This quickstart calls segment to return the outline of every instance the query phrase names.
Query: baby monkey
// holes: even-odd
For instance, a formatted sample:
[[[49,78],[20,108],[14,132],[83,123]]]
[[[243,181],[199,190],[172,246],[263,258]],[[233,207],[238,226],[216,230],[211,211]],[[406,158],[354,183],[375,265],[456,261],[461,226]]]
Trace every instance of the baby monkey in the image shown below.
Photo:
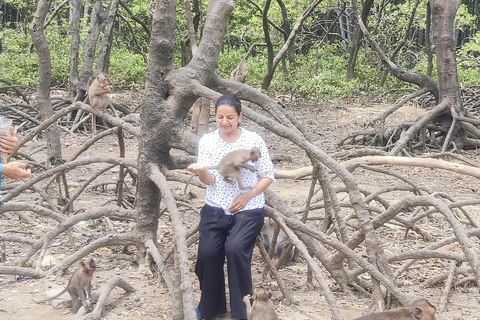
[[[248,161],[257,162],[261,155],[259,148],[255,147],[249,149],[244,149],[233,151],[224,156],[220,162],[217,166],[210,166],[205,169],[218,169],[224,180],[228,182],[233,183],[233,179],[236,179],[241,190],[243,190],[252,188],[244,186],[240,168],[244,168],[249,170],[253,172],[258,170],[255,167],[247,163]],[[188,186],[190,182],[194,175],[192,175],[187,182],[184,191],[185,195]]]
[[[242,299],[245,304],[247,312],[248,320],[278,320],[278,316],[274,308],[273,302],[270,299],[270,294],[265,288],[261,287],[254,288],[253,299],[253,303],[251,306],[250,301],[251,298],[249,294]]]
[[[54,299],[59,297],[67,291],[70,295],[72,300],[72,304],[73,312],[77,313],[81,306],[87,308],[90,304],[89,300],[93,301],[91,293],[91,282],[96,265],[93,259],[89,259],[91,260],[86,264],[82,261],[80,262],[80,266],[75,270],[70,279],[66,288],[59,293],[53,296],[43,300],[39,301],[33,301],[36,303],[42,303],[46,301]]]
[[[240,189],[250,189],[249,187],[245,187],[243,183],[243,179],[241,173],[240,168],[244,168],[249,170],[253,172],[258,170],[255,167],[247,163],[249,161],[256,162],[261,156],[259,148],[254,147],[248,150],[245,149],[233,151],[224,156],[224,157],[220,162],[218,166],[208,167],[206,169],[218,169],[220,174],[223,176],[225,181],[232,183],[232,179],[235,178],[239,185]]]

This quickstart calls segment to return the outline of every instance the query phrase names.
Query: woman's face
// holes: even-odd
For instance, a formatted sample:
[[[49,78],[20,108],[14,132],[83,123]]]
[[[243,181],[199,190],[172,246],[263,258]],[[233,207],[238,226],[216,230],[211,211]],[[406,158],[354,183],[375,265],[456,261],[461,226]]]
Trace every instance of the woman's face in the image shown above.
[[[221,131],[226,134],[237,132],[236,131],[241,118],[241,114],[239,115],[236,111],[234,107],[227,105],[221,105],[217,107],[216,114],[216,122],[219,126],[220,130]]]

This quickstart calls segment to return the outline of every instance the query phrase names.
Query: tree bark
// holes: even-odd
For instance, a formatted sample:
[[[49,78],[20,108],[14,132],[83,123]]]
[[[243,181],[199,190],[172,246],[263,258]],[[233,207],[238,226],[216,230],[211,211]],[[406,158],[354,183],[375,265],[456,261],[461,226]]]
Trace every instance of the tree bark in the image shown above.
[[[79,78],[78,63],[80,47],[80,14],[82,3],[80,0],[70,0],[70,12],[71,24],[70,31],[72,38],[71,42],[70,63],[70,69],[69,82],[70,90],[69,94],[72,99],[77,96],[77,87]],[[86,88],[83,89],[86,90]]]
[[[113,40],[113,30],[114,22],[117,10],[119,4],[119,0],[111,0],[111,1],[108,7],[109,8],[108,13],[103,29],[104,29],[103,33],[103,37],[99,57],[97,63],[96,69],[98,72],[103,71],[108,72],[110,56],[112,42]]]
[[[456,13],[461,3],[461,0],[430,0],[430,6],[432,13],[433,26],[435,46],[435,50],[437,61],[437,67],[440,96],[440,103],[445,99],[450,99],[459,114],[464,115],[460,94],[457,70],[454,35],[454,24]]]
[[[363,36],[361,28],[357,27],[354,35],[352,43],[352,47],[350,51],[349,59],[347,65],[347,75],[346,77],[347,81],[354,79],[354,74],[356,61]],[[366,0],[362,10],[361,19],[366,27],[367,24],[367,19],[374,2],[373,0]]]
[[[39,83],[37,91],[37,98],[41,119],[45,120],[51,117],[54,113],[50,97],[51,68],[52,69],[50,52],[48,43],[44,31],[45,18],[50,7],[50,2],[47,0],[40,0],[37,7],[34,17],[30,26],[30,30],[32,41],[35,46],[39,60]],[[61,144],[59,130],[56,122],[45,129],[47,140],[47,165],[51,167],[58,166],[63,162],[62,159]],[[62,199],[59,180],[56,185],[51,185],[48,191],[53,193],[60,203]]]

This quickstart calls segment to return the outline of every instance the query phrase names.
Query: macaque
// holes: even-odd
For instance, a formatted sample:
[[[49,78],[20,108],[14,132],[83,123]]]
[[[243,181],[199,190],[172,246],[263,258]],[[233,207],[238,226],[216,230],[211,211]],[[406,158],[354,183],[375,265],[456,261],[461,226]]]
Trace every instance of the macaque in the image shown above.
[[[89,87],[88,92],[89,101],[91,106],[96,109],[100,111],[105,111],[108,106],[109,102],[109,97],[108,93],[111,93],[112,87],[109,82],[109,77],[107,73],[101,72],[92,82]],[[96,116],[92,114],[92,133],[95,134],[96,132]]]
[[[39,301],[33,301],[36,303],[40,303],[60,297],[63,293],[64,294],[67,290],[70,295],[72,300],[72,304],[73,312],[76,313],[83,306],[86,308],[92,303],[86,300],[92,301],[91,288],[91,282],[96,265],[93,259],[89,259],[91,260],[86,264],[82,261],[80,262],[80,266],[75,270],[70,279],[66,288],[59,293],[53,296],[43,300]]]
[[[290,240],[284,231],[280,229],[277,238],[273,253],[272,262],[276,266],[278,262],[283,253],[287,250],[291,242]],[[277,224],[272,218],[268,218],[264,225],[264,226],[261,232],[261,239],[268,253],[270,249]],[[294,250],[291,248],[287,262],[293,258]]]
[[[218,169],[220,174],[223,176],[224,180],[228,182],[233,183],[232,179],[236,179],[241,190],[250,189],[251,188],[244,186],[240,168],[244,168],[253,171],[258,171],[255,167],[247,163],[249,161],[256,162],[262,156],[258,147],[254,147],[250,149],[244,149],[233,151],[224,156],[220,162],[218,166],[213,166],[205,167],[210,170],[213,169]],[[190,182],[194,175],[192,175],[186,184],[184,191],[185,195],[188,186]]]
[[[365,315],[355,319],[356,320],[436,320],[435,313],[437,308],[431,304],[425,299],[421,299],[415,301],[407,307],[402,307],[387,311]]]
[[[256,146],[248,150],[245,149],[233,151],[224,156],[224,157],[220,162],[218,166],[208,167],[206,169],[218,169],[220,173],[224,178],[225,181],[232,182],[231,179],[235,178],[239,185],[240,189],[250,189],[243,185],[243,179],[241,173],[240,168],[244,168],[253,171],[257,171],[257,169],[251,165],[246,162],[250,161],[255,162],[261,157],[260,151]]]
[[[244,301],[246,307],[248,320],[278,320],[278,316],[274,308],[273,302],[270,299],[270,294],[265,288],[261,287],[254,288],[253,299],[254,300],[252,306],[250,303],[251,295],[246,295],[243,299],[243,303]]]

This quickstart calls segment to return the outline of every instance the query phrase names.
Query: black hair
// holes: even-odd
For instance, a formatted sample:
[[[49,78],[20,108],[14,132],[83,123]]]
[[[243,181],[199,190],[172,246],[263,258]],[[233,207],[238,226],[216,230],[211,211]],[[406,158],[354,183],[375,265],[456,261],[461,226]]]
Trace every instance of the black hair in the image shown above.
[[[238,115],[240,115],[242,110],[241,102],[236,96],[231,94],[226,94],[228,95],[223,95],[218,98],[215,104],[215,114],[217,111],[217,107],[223,105],[227,105],[233,107]]]

